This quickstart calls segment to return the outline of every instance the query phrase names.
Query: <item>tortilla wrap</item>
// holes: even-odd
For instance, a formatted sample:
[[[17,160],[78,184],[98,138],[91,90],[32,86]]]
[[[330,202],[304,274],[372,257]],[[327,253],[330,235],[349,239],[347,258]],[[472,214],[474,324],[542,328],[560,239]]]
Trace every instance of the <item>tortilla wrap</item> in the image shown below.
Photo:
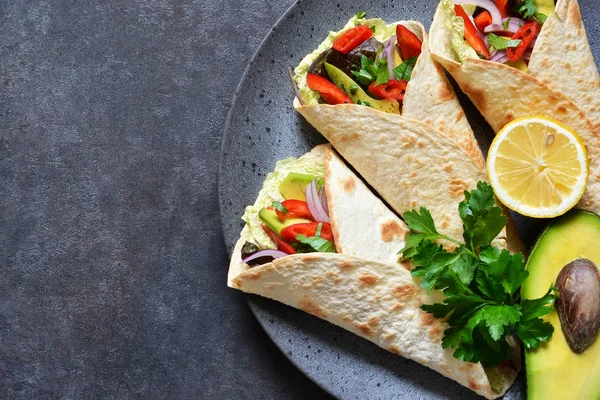
[[[433,61],[429,49],[428,37],[425,29],[422,24],[416,21],[400,21],[387,26],[391,27],[401,24],[415,34],[422,42],[422,51],[412,72],[412,77],[407,86],[401,111],[403,116],[421,121],[444,133],[463,148],[481,168],[485,168],[485,160],[462,108],[450,83],[446,77],[442,67]],[[302,60],[301,64],[310,64],[325,50],[330,47],[324,43]],[[332,32],[329,40],[337,38],[355,25],[351,22],[346,27],[338,32]],[[296,81],[306,80],[306,70],[295,75]],[[302,106],[299,100],[295,97],[294,108]],[[316,102],[308,101],[304,105],[316,105]],[[355,104],[354,107],[364,107]]]
[[[576,0],[559,0],[556,6],[556,14],[551,14],[544,25],[533,50],[528,72],[524,72],[503,64],[469,57],[461,63],[452,45],[452,33],[449,28],[455,15],[446,5],[452,0],[442,0],[438,6],[431,28],[429,41],[433,58],[444,66],[482,114],[496,133],[509,122],[517,118],[534,115],[539,115],[555,119],[570,127],[580,136],[587,148],[590,168],[587,190],[578,204],[578,208],[600,214],[600,140],[599,136],[600,108],[600,82],[585,32]]]
[[[308,158],[320,158],[325,163],[325,188],[331,225],[337,252],[367,259],[383,261],[393,263],[399,260],[398,251],[405,246],[404,236],[408,233],[408,229],[403,221],[397,216],[378,198],[374,195],[355,173],[351,171],[331,147],[330,145],[320,145],[301,157]],[[228,274],[228,286],[236,288],[232,279],[251,267],[243,263],[241,257],[241,249],[246,241],[254,241],[247,225],[243,229],[240,237],[233,251]]]
[[[293,255],[275,260],[271,263],[256,267],[242,273],[233,280],[234,285],[243,291],[267,297],[307,312],[350,331],[397,355],[411,359],[436,371],[487,398],[501,397],[514,381],[518,371],[505,367],[499,367],[486,371],[480,363],[468,363],[454,358],[452,349],[442,349],[443,332],[448,325],[420,309],[420,304],[438,302],[440,294],[435,292],[429,295],[414,281],[410,273],[402,265],[372,261],[340,254],[322,253]],[[518,346],[514,352],[514,364],[520,366]],[[492,385],[496,386],[496,391],[492,391]]]
[[[457,210],[464,197],[464,191],[474,190],[479,181],[487,181],[487,175],[455,141],[426,124],[397,115],[380,112],[369,107],[347,105],[323,105],[303,106],[296,108],[337,150],[399,215],[422,206],[429,209],[439,232],[459,241],[463,239],[463,225]],[[496,244],[513,252],[524,252],[524,247],[515,229],[511,225],[508,238],[504,230],[500,235]],[[452,244],[444,243],[448,248],[453,248]]]

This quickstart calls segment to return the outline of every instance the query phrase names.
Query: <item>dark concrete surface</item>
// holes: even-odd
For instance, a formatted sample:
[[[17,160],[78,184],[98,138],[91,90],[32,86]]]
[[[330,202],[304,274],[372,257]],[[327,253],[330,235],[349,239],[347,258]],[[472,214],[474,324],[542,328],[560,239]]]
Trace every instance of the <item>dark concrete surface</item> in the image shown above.
[[[232,97],[249,59],[271,27],[293,1],[245,0],[216,2],[187,0],[109,1],[27,0],[0,2],[0,399],[129,399],[202,398],[213,399],[320,399],[329,397],[292,366],[266,336],[250,312],[243,295],[225,287],[227,257],[219,220],[216,179],[221,134]]]

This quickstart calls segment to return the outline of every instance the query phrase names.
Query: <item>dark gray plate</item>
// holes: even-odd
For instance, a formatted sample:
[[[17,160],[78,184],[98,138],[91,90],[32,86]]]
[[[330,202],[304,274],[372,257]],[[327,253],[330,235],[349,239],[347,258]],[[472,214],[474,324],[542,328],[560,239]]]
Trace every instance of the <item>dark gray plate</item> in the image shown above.
[[[401,1],[366,1],[358,3],[350,0],[330,2],[308,0],[296,2],[273,28],[254,57],[236,93],[223,138],[219,180],[221,219],[227,246],[231,252],[243,226],[240,218],[246,205],[253,204],[267,173],[273,170],[276,161],[291,156],[300,156],[324,140],[292,107],[293,96],[287,74],[287,67],[297,65],[304,55],[316,48],[330,30],[339,30],[358,9],[364,10],[372,17],[378,16],[389,22],[401,20],[419,20],[429,27],[438,1],[405,0]],[[347,399],[431,399],[446,398],[461,399],[478,398],[474,393],[435,372],[416,363],[396,356],[357,336],[317,318],[279,303],[255,296],[248,296],[249,305],[267,333],[276,344],[307,376],[336,397]],[[487,151],[493,132],[476,110],[465,97],[458,94],[483,149]],[[593,12],[593,0],[582,0],[581,5],[593,49],[598,60],[594,39],[600,38],[598,31],[600,12]],[[514,216],[526,245],[531,245],[546,222]],[[524,380],[522,376],[506,395],[506,399],[524,398]]]

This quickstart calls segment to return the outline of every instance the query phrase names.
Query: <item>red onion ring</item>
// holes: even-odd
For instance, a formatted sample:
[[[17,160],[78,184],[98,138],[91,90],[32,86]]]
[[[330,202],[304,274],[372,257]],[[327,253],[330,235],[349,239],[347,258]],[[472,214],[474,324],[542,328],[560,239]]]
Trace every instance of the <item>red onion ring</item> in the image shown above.
[[[269,256],[269,257],[273,257],[275,259],[287,256],[288,254],[282,251],[278,250],[264,249],[266,250],[261,250],[255,253],[254,253],[242,260],[245,263],[247,263],[258,258]]]
[[[484,30],[485,33],[496,32],[506,32],[515,33],[527,22],[519,18],[510,17],[503,19],[503,23],[498,25],[494,24],[488,25]],[[508,21],[507,29],[504,26],[504,24]]]
[[[314,180],[306,187],[305,194],[307,203],[309,210],[315,221],[320,222],[325,222],[329,223],[330,221],[329,217],[323,206],[320,201],[317,190],[316,181]]]
[[[465,4],[470,5],[474,5],[485,9],[490,12],[492,19],[492,24],[501,25],[503,21],[502,16],[498,8],[492,0],[452,0],[453,3],[459,5]]]
[[[490,57],[490,61],[502,63],[505,63],[507,60],[508,62],[508,57],[504,51],[499,51],[495,50]]]

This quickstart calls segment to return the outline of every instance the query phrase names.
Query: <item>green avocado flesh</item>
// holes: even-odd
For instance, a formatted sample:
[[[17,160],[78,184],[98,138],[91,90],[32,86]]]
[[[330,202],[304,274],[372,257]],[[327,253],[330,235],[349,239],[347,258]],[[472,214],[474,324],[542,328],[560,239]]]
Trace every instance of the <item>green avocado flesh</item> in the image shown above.
[[[531,400],[566,399],[600,399],[600,340],[597,340],[581,354],[574,353],[568,345],[562,330],[556,308],[543,319],[555,326],[553,336],[549,342],[542,345],[536,350],[526,352],[527,398]],[[522,298],[533,299],[544,296],[551,283],[555,283],[558,275],[565,265],[578,258],[586,258],[600,266],[600,218],[594,214],[581,211],[573,211],[558,219],[541,235],[531,253],[527,265],[530,274],[522,288]]]
[[[273,210],[264,208],[259,211],[259,217],[267,226],[278,235],[281,236],[281,230],[286,227],[291,225],[303,223],[308,223],[312,221],[306,219],[300,218],[292,218],[284,220],[279,219],[277,213]]]
[[[305,191],[307,186],[314,180],[316,179],[314,176],[305,174],[295,173],[293,172],[288,174],[280,184],[279,187],[282,196],[287,200],[292,199],[306,201]]]
[[[355,104],[360,102],[364,104],[372,107],[380,111],[399,114],[399,104],[396,100],[390,99],[378,100],[371,97],[349,76],[341,70],[334,66],[326,62],[324,64],[328,75],[335,85],[345,91]]]

